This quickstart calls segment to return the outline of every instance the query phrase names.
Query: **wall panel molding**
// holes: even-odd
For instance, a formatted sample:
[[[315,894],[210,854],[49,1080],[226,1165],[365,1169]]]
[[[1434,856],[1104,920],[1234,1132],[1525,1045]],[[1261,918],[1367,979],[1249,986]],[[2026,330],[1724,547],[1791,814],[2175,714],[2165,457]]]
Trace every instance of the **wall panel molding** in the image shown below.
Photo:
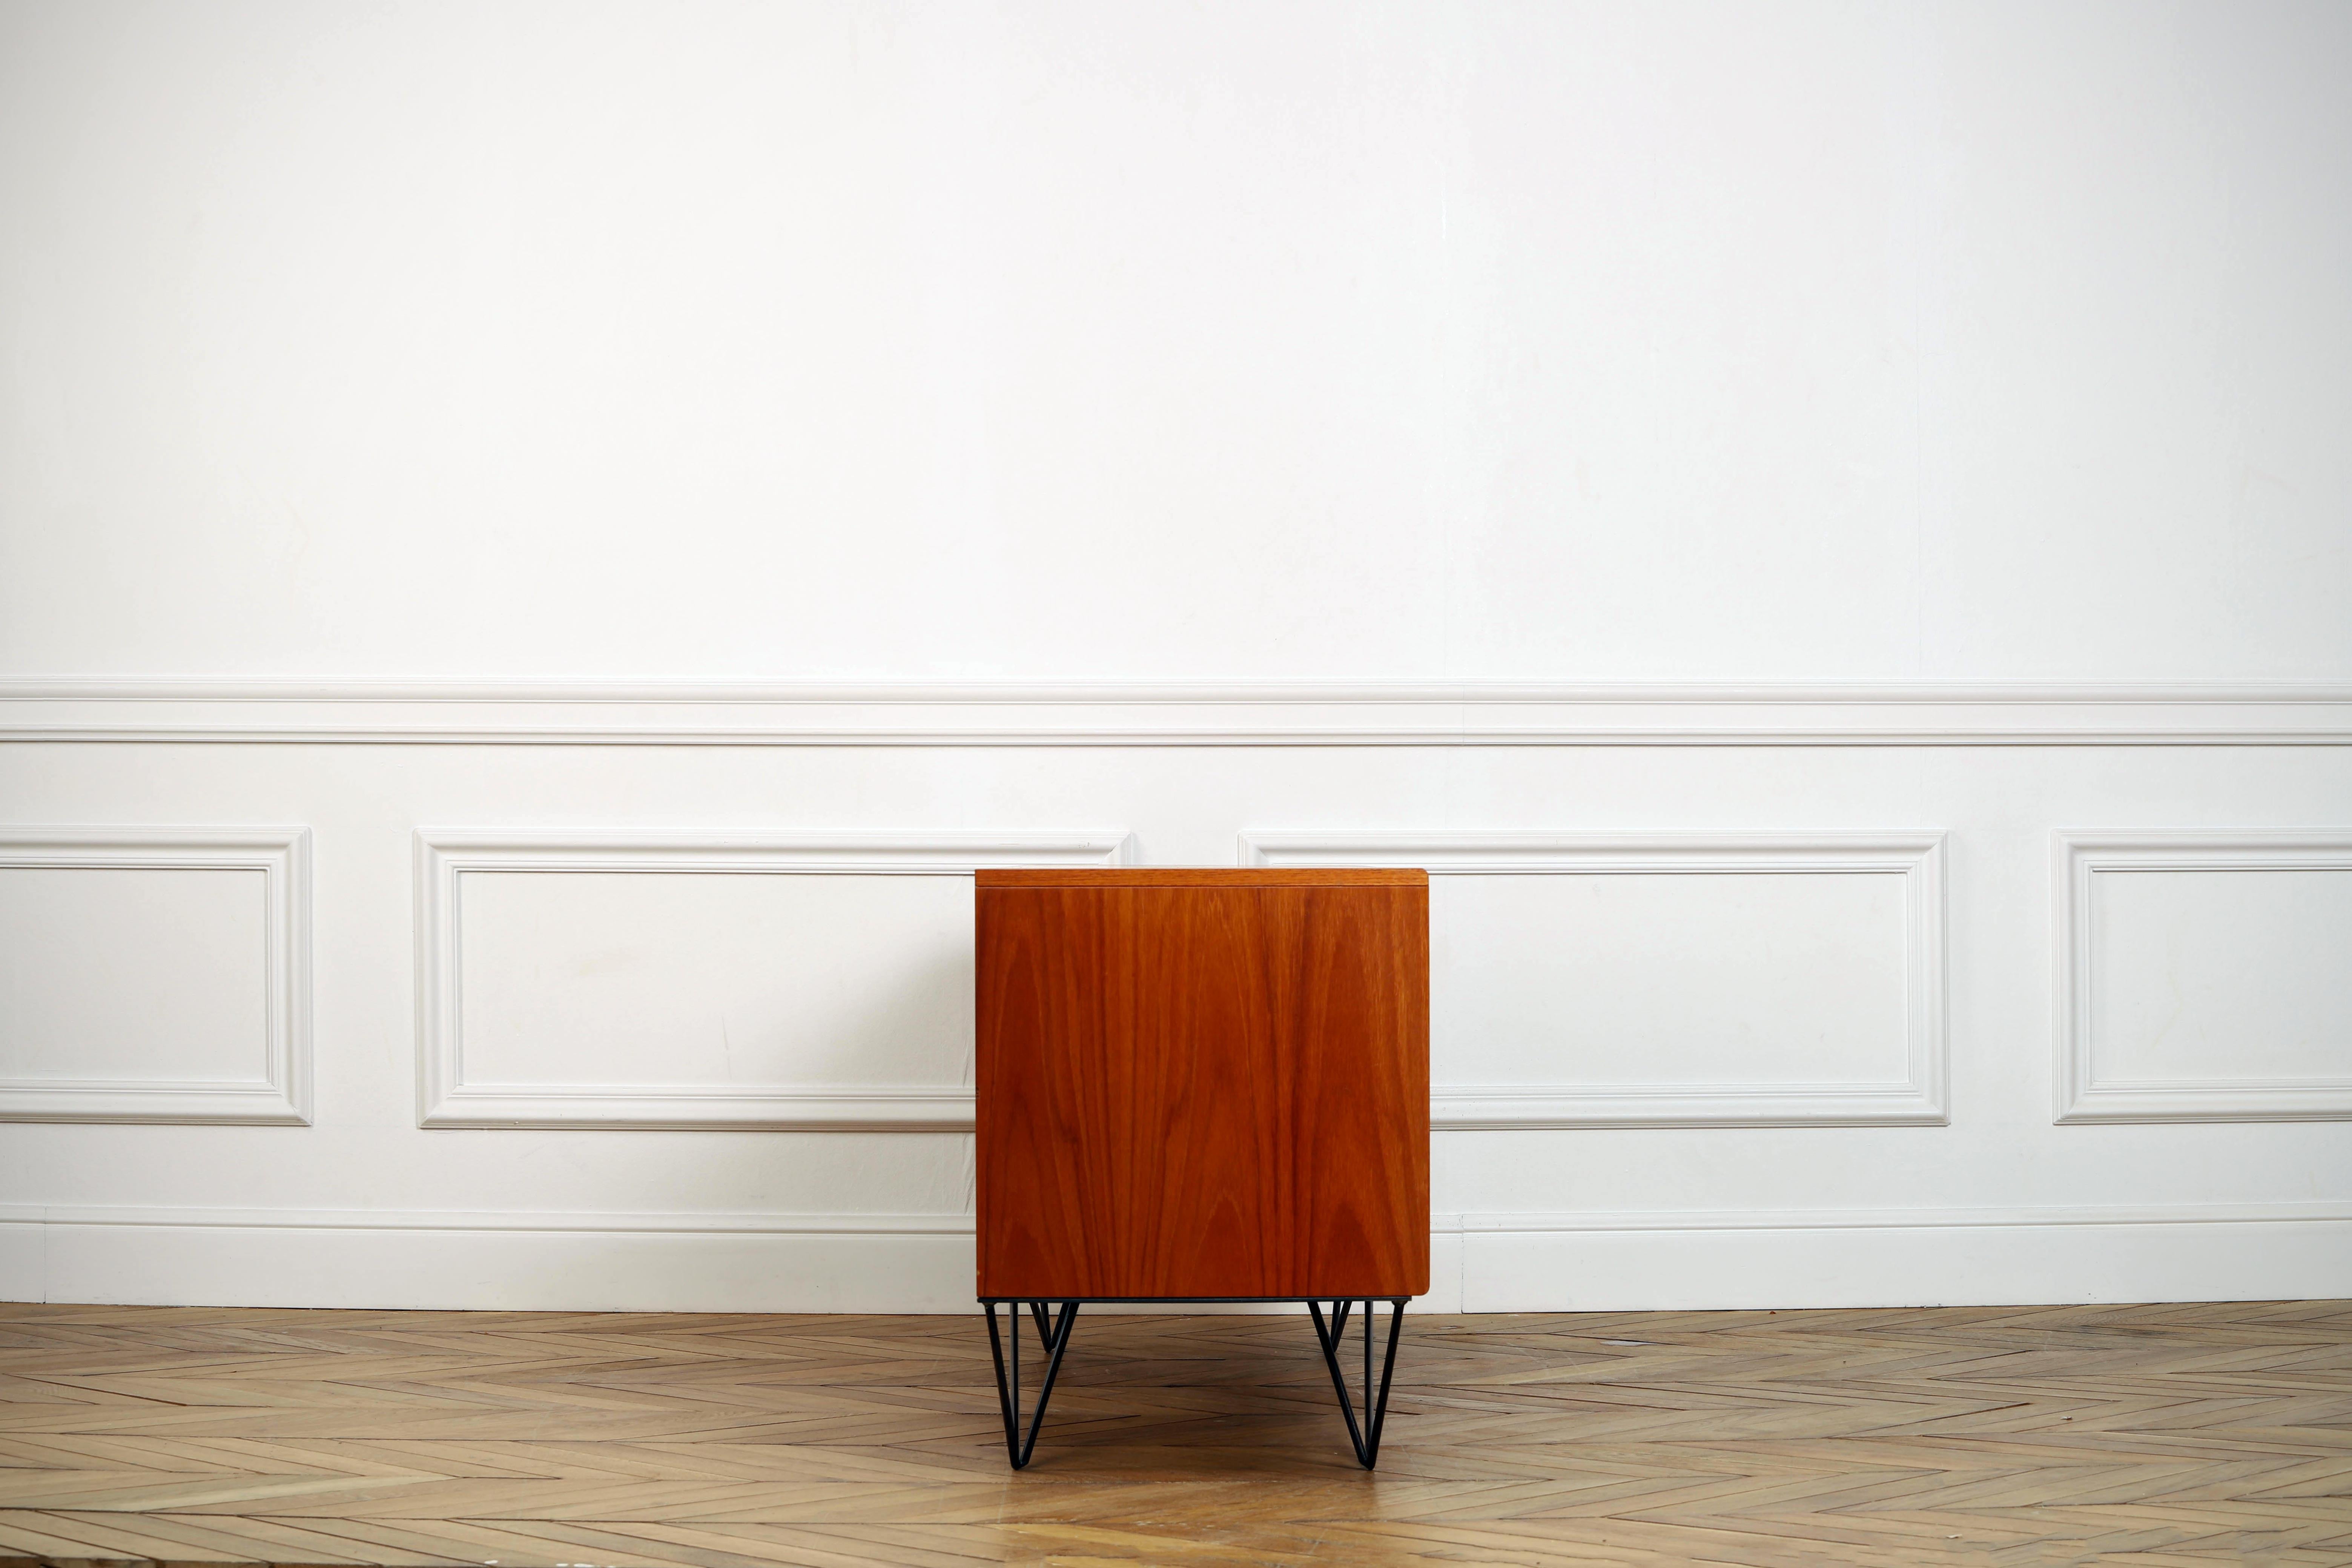
[[[2101,1076],[2098,1064],[2095,994],[2096,921],[2092,881],[2102,872],[2315,870],[2352,873],[2352,830],[2061,830],[2053,835],[2053,987],[2054,1008],[2056,1121],[2062,1124],[2109,1122],[2274,1121],[2352,1119],[2352,1074],[2317,1078],[2228,1078],[2135,1081]]]
[[[1300,867],[1372,865],[1422,868],[1433,875],[1755,874],[1898,874],[1905,881],[1906,1074],[1890,1082],[1434,1085],[1432,1126],[1438,1130],[1659,1127],[1937,1125],[1948,1121],[1943,833],[1918,831],[1785,834],[1244,834],[1239,847],[1243,865]]]
[[[836,684],[244,680],[58,677],[0,679],[0,740],[76,742],[919,746],[1320,745],[2282,745],[2352,743],[2352,686],[2312,684],[1791,683],[1770,684],[1299,683],[950,683]]]
[[[582,1128],[636,1130],[858,1131],[968,1131],[973,1124],[972,1089],[961,1085],[752,1088],[692,1085],[481,1083],[467,1079],[462,1026],[461,878],[470,872],[967,876],[982,867],[1106,866],[1129,863],[1134,839],[1123,831],[910,835],[427,828],[415,834],[416,979],[419,1038],[419,1125],[429,1128]]]
[[[310,836],[308,828],[276,826],[0,826],[0,868],[253,871],[265,878],[264,951],[258,956],[266,994],[263,1078],[256,1079],[28,1078],[0,1081],[0,1121],[305,1125],[311,1115],[312,1041]]]

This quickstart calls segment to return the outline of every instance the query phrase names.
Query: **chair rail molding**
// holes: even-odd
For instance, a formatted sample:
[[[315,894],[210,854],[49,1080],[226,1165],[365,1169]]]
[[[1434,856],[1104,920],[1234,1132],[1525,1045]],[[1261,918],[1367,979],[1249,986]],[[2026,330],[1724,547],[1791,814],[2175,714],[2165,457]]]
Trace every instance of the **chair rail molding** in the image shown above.
[[[755,1089],[698,1085],[480,1083],[467,1079],[462,1030],[461,879],[467,873],[570,872],[746,875],[966,876],[984,867],[1080,867],[1131,864],[1135,839],[1124,830],[965,833],[812,833],[783,830],[703,831],[425,828],[415,833],[416,1002],[419,1034],[419,1125],[427,1128],[971,1131],[974,1122],[970,1086],[789,1086]]]
[[[417,744],[997,746],[2026,745],[2336,745],[2352,743],[2352,686],[2323,684],[1785,683],[1555,684],[1501,681],[1355,683],[1027,683],[488,682],[455,680],[136,679],[58,676],[0,679],[0,740],[55,742],[311,742]]]
[[[1904,878],[1906,1072],[1899,1081],[1466,1084],[1434,1085],[1432,1126],[1437,1130],[1531,1130],[1605,1127],[1686,1128],[1942,1125],[1948,1121],[1943,832],[1923,830],[1780,833],[1244,833],[1239,841],[1241,864],[1275,867],[1383,866],[1419,868],[1440,876],[1595,875],[1895,874]]]
[[[2103,874],[2137,872],[2327,871],[2352,874],[2352,828],[2057,830],[2053,835],[2053,978],[2056,1123],[2284,1121],[2352,1119],[2352,1074],[2309,1077],[2225,1077],[2139,1080],[2104,1077],[2099,1069],[2095,963],[2099,923],[2093,897],[2095,879]],[[2347,1060],[2352,1062],[2352,1038],[2346,1039]]]
[[[0,1225],[173,1229],[496,1232],[740,1236],[972,1237],[977,1226],[971,1212],[893,1213],[889,1212],[455,1210],[0,1204]],[[1967,1229],[2352,1223],[2352,1203],[2290,1199],[2277,1202],[2056,1205],[2015,1204],[1963,1207],[1931,1205],[1846,1209],[1767,1207],[1725,1210],[1616,1210],[1432,1213],[1432,1235],[1655,1233],[1833,1230]]]
[[[312,1112],[312,887],[310,829],[302,826],[0,826],[0,869],[250,871],[264,877],[263,950],[259,956],[265,999],[262,1076],[257,1079],[22,1077],[0,1081],[0,1121],[266,1125],[309,1125]]]

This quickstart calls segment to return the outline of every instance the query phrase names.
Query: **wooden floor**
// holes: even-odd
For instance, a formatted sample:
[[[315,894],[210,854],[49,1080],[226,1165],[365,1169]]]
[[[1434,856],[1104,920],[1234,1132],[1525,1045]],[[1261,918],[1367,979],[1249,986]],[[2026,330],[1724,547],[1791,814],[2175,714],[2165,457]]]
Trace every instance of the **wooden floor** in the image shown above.
[[[2352,1303],[1409,1318],[1380,1472],[1357,1469],[1304,1319],[1084,1316],[1033,1468],[1007,1472],[982,1325],[972,1318],[583,1315],[0,1306],[0,1557],[14,1562],[593,1564],[1338,1563],[2352,1563]]]

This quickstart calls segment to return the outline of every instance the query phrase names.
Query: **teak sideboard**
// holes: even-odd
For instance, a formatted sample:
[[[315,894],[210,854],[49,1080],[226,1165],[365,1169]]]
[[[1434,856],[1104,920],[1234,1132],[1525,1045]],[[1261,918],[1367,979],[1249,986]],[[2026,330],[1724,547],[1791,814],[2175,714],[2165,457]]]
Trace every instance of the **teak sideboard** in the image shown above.
[[[1360,1462],[1374,1462],[1403,1301],[1427,1290],[1429,1276],[1428,884],[1420,870],[981,870],[977,877],[977,1293],[987,1312],[1013,1464],[1026,1464],[1079,1304],[1091,1301],[1307,1301]],[[1034,1415],[1021,1431],[1019,1356],[1024,1308],[1049,1357]],[[1361,1424],[1339,1370],[1339,1335],[1360,1310],[1367,1377]],[[1387,1352],[1376,1387],[1371,1375],[1373,1304],[1391,1302]],[[1007,1306],[1013,1363],[1008,1382],[996,1307]]]

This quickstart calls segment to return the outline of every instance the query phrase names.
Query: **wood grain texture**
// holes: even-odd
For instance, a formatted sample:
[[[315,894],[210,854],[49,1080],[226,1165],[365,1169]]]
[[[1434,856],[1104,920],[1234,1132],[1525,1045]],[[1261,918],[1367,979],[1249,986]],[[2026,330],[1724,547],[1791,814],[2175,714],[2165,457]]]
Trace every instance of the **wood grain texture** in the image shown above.
[[[1083,1316],[1033,1468],[1008,1473],[985,1334],[975,1317],[374,1311],[0,1305],[0,1563],[569,1564],[764,1568],[770,1564],[1928,1564],[2335,1565],[2352,1562],[2352,1302],[1408,1317],[1380,1470],[1355,1466],[1304,1316]]]
[[[982,873],[978,884],[977,1180],[979,1294],[997,1298],[1395,1297],[1425,1293],[1429,1271],[1427,883],[1423,872],[1190,871],[1181,882],[1141,881],[1134,871]]]
[[[1406,868],[1223,868],[1129,867],[1082,870],[1043,868],[990,868],[979,870],[976,879],[982,888],[1036,888],[1181,887],[1231,889],[1369,887],[1426,887],[1426,871]]]

